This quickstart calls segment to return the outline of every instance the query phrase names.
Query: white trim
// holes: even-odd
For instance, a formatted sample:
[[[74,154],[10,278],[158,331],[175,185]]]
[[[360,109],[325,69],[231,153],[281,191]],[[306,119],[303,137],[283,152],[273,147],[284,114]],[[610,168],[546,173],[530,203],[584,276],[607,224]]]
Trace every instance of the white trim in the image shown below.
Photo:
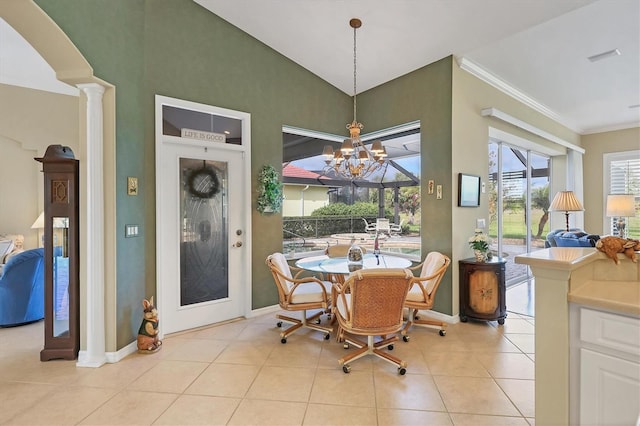
[[[614,131],[630,129],[640,127],[640,122],[630,122],[607,126],[597,127],[588,129],[583,132],[582,135],[587,135],[600,133]]]
[[[115,352],[106,352],[106,363],[116,363],[120,361],[129,355],[137,352],[137,341],[134,341],[126,346]],[[87,364],[88,355],[86,351],[80,351],[78,357],[78,363],[75,365],[78,367],[100,367],[97,365],[93,366]]]
[[[568,123],[561,116],[523,92],[481,67],[469,59],[464,57],[457,57],[456,59],[460,68],[476,77],[482,81],[492,86],[522,103],[540,113],[567,127],[577,133],[580,133],[584,130],[572,123]]]
[[[400,125],[391,127],[365,134],[361,135],[361,140],[365,141],[370,140],[382,138],[386,136],[392,135],[407,131],[418,129],[421,127],[419,120]]]
[[[162,108],[165,105],[242,120],[242,145],[224,144],[217,144],[213,146],[209,143],[196,140],[189,140],[190,145],[207,147],[222,150],[241,152],[243,156],[244,182],[246,189],[243,193],[243,203],[245,207],[243,225],[244,238],[242,240],[245,253],[246,264],[242,271],[243,275],[242,294],[244,300],[241,302],[243,315],[251,311],[252,303],[251,297],[252,293],[251,279],[252,275],[252,266],[251,189],[251,184],[253,180],[251,174],[251,113],[243,112],[209,105],[155,94],[155,126],[156,206],[161,205],[161,199],[163,192],[161,179],[157,178],[161,170],[162,159],[157,150],[166,140],[170,143],[178,142],[181,138],[163,135]],[[156,243],[156,289],[157,305],[162,306],[163,302],[161,297],[162,279],[162,272],[160,260],[162,242],[159,239]],[[163,223],[163,218],[161,209],[156,208],[156,233],[160,236]],[[164,332],[161,321],[160,326],[160,338],[164,336]]]
[[[335,135],[318,131],[309,130],[286,125],[282,125],[282,132],[302,136],[321,139],[329,141],[338,142],[343,142],[347,136],[343,136]]]
[[[391,127],[361,135],[361,141],[367,141],[372,140],[395,134],[420,128],[420,122],[419,120]],[[343,142],[347,135],[343,136],[335,135],[318,131],[304,129],[286,125],[282,125],[282,132],[287,133],[330,141],[337,142]]]
[[[606,215],[606,205],[607,195],[610,194],[611,176],[611,162],[614,161],[640,157],[640,150],[629,150],[625,151],[603,153],[602,174],[603,175],[602,204],[602,212],[603,221],[602,226],[603,234],[610,235],[611,231],[611,218]]]
[[[524,130],[565,147],[584,154],[585,153],[585,149],[562,139],[519,119],[514,117],[495,108],[486,108],[481,110],[481,115],[484,116],[494,117]]]
[[[489,126],[489,139],[500,141],[516,147],[553,157],[553,156],[566,155],[567,152],[565,148],[560,148],[548,147],[518,136],[512,134],[493,127]]]
[[[87,230],[83,246],[86,247],[86,275],[87,279],[85,319],[86,327],[86,350],[83,357],[78,359],[77,367],[99,367],[106,362],[105,343],[105,310],[104,303],[105,297],[104,268],[104,189],[103,144],[103,112],[102,101],[105,88],[95,83],[76,85],[87,97],[86,112],[87,181],[86,186],[87,212]]]
[[[455,324],[460,322],[459,315],[450,315],[435,311],[431,310],[419,310],[418,314],[421,319],[423,319],[427,317],[450,324]],[[420,325],[414,325],[415,327]]]
[[[267,314],[272,313],[279,312],[282,308],[278,305],[270,305],[272,306],[268,306],[261,308],[252,310],[247,316],[247,318],[253,318]]]

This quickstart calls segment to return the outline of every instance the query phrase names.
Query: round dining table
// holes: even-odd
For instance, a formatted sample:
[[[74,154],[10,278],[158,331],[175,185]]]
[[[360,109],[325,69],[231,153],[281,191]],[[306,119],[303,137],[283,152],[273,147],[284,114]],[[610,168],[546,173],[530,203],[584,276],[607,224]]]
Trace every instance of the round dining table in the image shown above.
[[[330,274],[348,274],[360,269],[387,268],[406,268],[411,266],[412,262],[407,258],[385,254],[376,255],[372,253],[366,253],[363,257],[363,261],[362,265],[349,263],[347,257],[330,257],[326,255],[314,256],[302,258],[295,262],[296,267],[315,272],[320,272]]]

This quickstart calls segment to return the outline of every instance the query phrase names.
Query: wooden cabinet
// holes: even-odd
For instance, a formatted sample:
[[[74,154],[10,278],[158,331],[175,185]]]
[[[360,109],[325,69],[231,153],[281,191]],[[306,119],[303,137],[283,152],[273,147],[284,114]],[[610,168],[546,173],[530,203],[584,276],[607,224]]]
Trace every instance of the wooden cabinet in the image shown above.
[[[496,258],[485,262],[478,262],[472,258],[459,261],[460,320],[465,323],[469,318],[488,321],[497,320],[499,324],[503,324],[506,317],[505,278],[505,267],[506,261],[500,258]]]

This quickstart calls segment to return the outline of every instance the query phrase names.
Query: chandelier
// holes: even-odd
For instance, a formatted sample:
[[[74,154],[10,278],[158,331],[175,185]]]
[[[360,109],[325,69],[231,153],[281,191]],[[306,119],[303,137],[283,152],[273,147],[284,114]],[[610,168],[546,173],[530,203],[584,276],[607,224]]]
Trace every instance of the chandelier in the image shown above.
[[[359,179],[364,179],[383,166],[387,153],[380,140],[374,141],[370,148],[366,147],[360,138],[360,132],[364,126],[357,121],[356,84],[356,66],[357,62],[356,47],[356,31],[362,24],[360,19],[354,18],[350,20],[349,25],[353,28],[354,46],[353,101],[353,121],[345,126],[349,131],[349,138],[344,140],[339,150],[334,151],[331,145],[325,146],[323,150],[326,165],[323,171],[325,175],[334,172],[338,175],[350,180]]]

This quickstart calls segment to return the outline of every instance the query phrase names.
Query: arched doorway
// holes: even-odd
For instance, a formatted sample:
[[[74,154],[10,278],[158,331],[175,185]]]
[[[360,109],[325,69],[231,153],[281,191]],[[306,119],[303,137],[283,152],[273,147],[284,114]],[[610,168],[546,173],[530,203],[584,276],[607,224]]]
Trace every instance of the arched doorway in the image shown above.
[[[18,32],[45,60],[54,69],[57,79],[80,89],[79,111],[87,111],[79,118],[79,152],[75,154],[81,165],[81,180],[91,182],[82,186],[80,198],[81,235],[92,235],[92,241],[81,237],[81,245],[84,255],[81,259],[81,292],[84,296],[81,312],[81,349],[77,366],[98,367],[107,361],[106,351],[116,351],[115,330],[107,330],[105,326],[116,322],[105,317],[105,312],[113,312],[109,315],[115,316],[115,310],[108,307],[115,306],[115,300],[107,295],[115,293],[114,250],[107,250],[115,245],[115,218],[104,219],[102,206],[106,203],[115,204],[115,193],[101,191],[105,181],[114,180],[115,146],[114,122],[115,110],[113,87],[93,76],[93,70],[87,61],[64,33],[33,1],[10,0],[0,2],[0,17]]]

